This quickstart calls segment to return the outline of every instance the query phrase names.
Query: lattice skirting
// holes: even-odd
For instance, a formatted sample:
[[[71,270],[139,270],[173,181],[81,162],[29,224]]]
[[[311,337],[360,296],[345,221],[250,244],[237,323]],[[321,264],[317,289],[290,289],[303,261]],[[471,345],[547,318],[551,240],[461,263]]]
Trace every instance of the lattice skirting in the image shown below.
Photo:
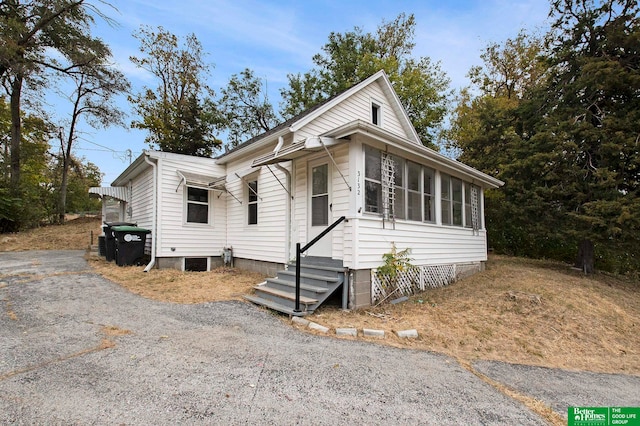
[[[377,274],[375,270],[371,271],[371,288],[372,305],[388,299],[395,298],[405,295],[410,295],[420,291],[424,291],[428,287],[434,288],[445,286],[454,282],[456,278],[456,264],[444,265],[416,266],[406,271],[398,273],[394,280],[387,276]]]

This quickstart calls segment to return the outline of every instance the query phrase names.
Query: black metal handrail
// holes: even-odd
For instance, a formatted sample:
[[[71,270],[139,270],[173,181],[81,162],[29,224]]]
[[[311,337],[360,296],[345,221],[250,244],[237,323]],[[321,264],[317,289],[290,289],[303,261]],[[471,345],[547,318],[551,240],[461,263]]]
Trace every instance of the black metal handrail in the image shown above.
[[[301,254],[307,250],[320,240],[323,237],[330,232],[339,224],[347,218],[342,216],[313,239],[309,242],[302,248],[300,243],[296,243],[296,278],[295,301],[295,307],[294,312],[298,313],[301,312],[300,307],[300,276]]]

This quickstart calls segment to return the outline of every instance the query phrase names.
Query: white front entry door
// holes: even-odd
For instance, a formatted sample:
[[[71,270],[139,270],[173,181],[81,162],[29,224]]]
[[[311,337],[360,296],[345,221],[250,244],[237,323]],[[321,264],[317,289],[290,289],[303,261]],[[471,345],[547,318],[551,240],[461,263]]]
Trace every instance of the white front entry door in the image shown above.
[[[308,204],[308,242],[317,236],[331,224],[331,169],[327,160],[323,160],[309,163],[309,190],[310,198]],[[331,232],[322,238],[307,251],[306,254],[315,256],[332,257],[332,234]]]

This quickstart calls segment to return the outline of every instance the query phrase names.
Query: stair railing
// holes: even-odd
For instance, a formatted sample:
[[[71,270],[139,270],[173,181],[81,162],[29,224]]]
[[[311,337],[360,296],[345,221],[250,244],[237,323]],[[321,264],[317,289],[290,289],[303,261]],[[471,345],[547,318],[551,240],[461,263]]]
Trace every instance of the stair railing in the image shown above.
[[[300,307],[300,280],[301,254],[305,252],[327,234],[333,230],[336,226],[346,219],[346,217],[342,216],[313,239],[309,242],[302,248],[300,243],[296,243],[296,277],[295,300],[295,307],[294,312],[299,313],[301,312]]]

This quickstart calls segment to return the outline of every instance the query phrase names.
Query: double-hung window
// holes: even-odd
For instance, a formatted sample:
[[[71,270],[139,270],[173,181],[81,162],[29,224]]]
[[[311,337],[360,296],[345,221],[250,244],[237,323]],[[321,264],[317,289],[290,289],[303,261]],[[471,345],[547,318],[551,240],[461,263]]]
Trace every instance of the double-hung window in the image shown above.
[[[382,200],[381,163],[381,152],[378,150],[365,145],[365,212],[376,213],[382,213]]]
[[[441,173],[441,202],[442,224],[446,225],[463,226],[463,183],[460,179]]]
[[[452,220],[451,205],[451,177],[441,172],[441,220],[443,225],[449,225],[453,224]]]
[[[186,214],[186,223],[209,224],[209,190],[193,187],[187,187]]]
[[[256,225],[258,222],[258,183],[257,178],[253,180],[247,182],[248,195],[247,198],[248,213],[247,211],[249,225]]]
[[[409,161],[406,162],[407,170],[407,204],[408,208],[407,213],[407,220],[422,221],[422,168],[419,164]]]
[[[434,191],[434,170],[429,168],[423,167],[423,192],[424,214],[423,221],[428,222],[435,222],[435,213]]]
[[[406,190],[404,174],[405,168],[405,160],[396,156],[392,156],[394,163],[394,170],[395,188],[394,195],[395,197],[393,205],[393,217],[396,219],[406,219],[406,211],[405,194]]]

